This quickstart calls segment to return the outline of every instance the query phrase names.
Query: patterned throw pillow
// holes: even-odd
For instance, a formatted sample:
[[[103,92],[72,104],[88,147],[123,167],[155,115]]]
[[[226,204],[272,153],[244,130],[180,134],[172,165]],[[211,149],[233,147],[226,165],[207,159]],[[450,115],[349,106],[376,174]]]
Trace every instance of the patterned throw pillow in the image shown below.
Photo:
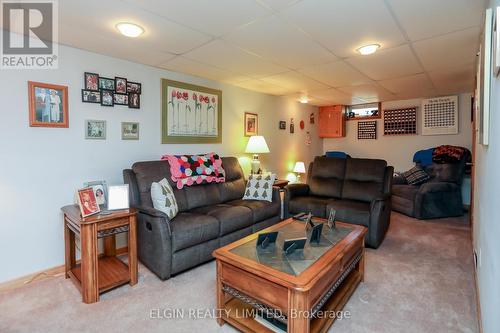
[[[185,186],[190,186],[194,184],[200,184],[203,182],[217,182],[217,183],[225,181],[225,172],[222,166],[222,160],[219,155],[213,153],[209,153],[204,155],[165,155],[161,157],[161,160],[168,160],[170,166],[171,178],[176,184],[178,189],[182,189]]]
[[[272,201],[272,190],[276,175],[269,173],[263,174],[256,174],[250,175],[247,183],[243,200],[261,200]]]
[[[168,182],[168,180],[164,178],[159,182],[153,182],[151,186],[151,196],[154,208],[163,212],[170,218],[168,219],[173,219],[177,214],[179,210],[176,199],[171,186]]]
[[[402,174],[402,175],[406,180],[409,185],[418,185],[423,183],[430,179],[430,177],[420,166],[416,166],[411,169],[403,173]]]

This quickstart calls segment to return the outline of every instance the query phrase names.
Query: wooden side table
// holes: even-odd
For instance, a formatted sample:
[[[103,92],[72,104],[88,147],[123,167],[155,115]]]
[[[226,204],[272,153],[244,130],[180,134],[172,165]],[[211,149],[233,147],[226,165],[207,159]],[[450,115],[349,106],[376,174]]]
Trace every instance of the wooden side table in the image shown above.
[[[273,185],[274,186],[281,188],[279,189],[284,189],[285,186],[288,185],[289,181],[287,180],[276,179]]]
[[[138,283],[138,274],[136,232],[136,209],[132,208],[113,212],[109,215],[99,214],[83,218],[77,205],[70,205],[62,208],[64,216],[65,258],[65,266],[66,278],[70,278],[81,291],[83,303],[90,303],[99,302],[99,294],[121,285],[128,283],[132,286]],[[128,265],[116,257],[116,234],[128,231]],[[75,238],[76,234],[80,235],[81,245],[81,261],[77,264],[75,253]],[[98,238],[104,238],[104,253],[101,257],[98,252]]]

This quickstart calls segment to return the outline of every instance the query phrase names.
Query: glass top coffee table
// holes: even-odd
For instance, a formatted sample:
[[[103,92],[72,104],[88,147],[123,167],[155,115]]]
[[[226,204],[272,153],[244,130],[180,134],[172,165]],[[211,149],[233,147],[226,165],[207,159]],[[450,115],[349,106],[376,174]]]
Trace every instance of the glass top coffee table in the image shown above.
[[[261,320],[263,316],[279,324],[281,328],[289,332],[325,332],[335,319],[331,314],[341,310],[364,276],[364,237],[367,231],[366,227],[338,222],[333,230],[324,224],[319,244],[309,242],[311,230],[306,230],[304,222],[289,219],[216,250],[213,254],[217,261],[217,304],[221,317],[217,319],[220,325],[226,322],[244,332],[272,332]],[[284,239],[307,237],[305,248],[286,255],[283,250]],[[256,247],[259,233],[279,231],[277,241],[264,248]],[[315,224],[327,221],[314,219]],[[330,312],[330,316],[323,315]]]

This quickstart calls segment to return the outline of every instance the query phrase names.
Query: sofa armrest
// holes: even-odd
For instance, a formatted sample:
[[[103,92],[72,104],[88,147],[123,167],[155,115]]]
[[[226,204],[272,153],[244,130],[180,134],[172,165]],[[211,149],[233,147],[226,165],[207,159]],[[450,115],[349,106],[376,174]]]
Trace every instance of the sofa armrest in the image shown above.
[[[286,197],[290,199],[297,196],[307,196],[309,193],[309,186],[308,184],[300,183],[293,183],[295,184],[290,184],[286,186],[285,187]]]
[[[144,206],[135,206],[136,209],[141,213],[148,215],[152,217],[165,218],[168,223],[169,221],[169,219],[167,215],[161,211],[156,209],[152,207]]]
[[[370,210],[370,215],[369,228],[367,236],[367,246],[374,248],[378,248],[384,239],[390,224],[391,204],[391,194],[385,193],[375,198],[371,201]]]
[[[281,202],[280,189],[279,187],[275,186],[273,186],[272,193],[272,202]]]
[[[406,185],[408,184],[406,180],[401,174],[397,173],[393,175],[392,184],[395,185]]]
[[[428,193],[447,192],[453,192],[459,190],[460,190],[460,188],[457,184],[453,183],[445,182],[428,182],[421,185],[418,191],[417,195],[421,194],[420,195]]]

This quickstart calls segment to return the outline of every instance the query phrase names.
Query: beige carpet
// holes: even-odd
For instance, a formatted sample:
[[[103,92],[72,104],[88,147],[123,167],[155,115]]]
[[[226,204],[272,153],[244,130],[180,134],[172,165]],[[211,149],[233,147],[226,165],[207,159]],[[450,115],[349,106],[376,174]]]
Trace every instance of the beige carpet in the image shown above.
[[[393,212],[390,230],[382,246],[377,250],[367,250],[365,283],[361,284],[344,309],[351,312],[351,318],[338,321],[331,327],[330,332],[398,332],[477,332],[477,326],[470,240],[470,232],[465,218],[428,221],[418,221]],[[161,281],[144,267],[140,266],[139,284],[132,288],[127,285],[102,295],[100,303],[90,305],[82,304],[79,292],[70,281],[63,278],[55,278],[33,283],[21,289],[0,294],[0,332],[236,332],[228,324],[220,328],[212,318],[191,319],[188,311],[199,311],[197,317],[210,316],[206,310],[215,308],[215,268],[214,261],[166,281]],[[151,319],[151,310],[156,315],[159,308],[162,315],[172,313],[170,309],[184,309],[185,319]]]

